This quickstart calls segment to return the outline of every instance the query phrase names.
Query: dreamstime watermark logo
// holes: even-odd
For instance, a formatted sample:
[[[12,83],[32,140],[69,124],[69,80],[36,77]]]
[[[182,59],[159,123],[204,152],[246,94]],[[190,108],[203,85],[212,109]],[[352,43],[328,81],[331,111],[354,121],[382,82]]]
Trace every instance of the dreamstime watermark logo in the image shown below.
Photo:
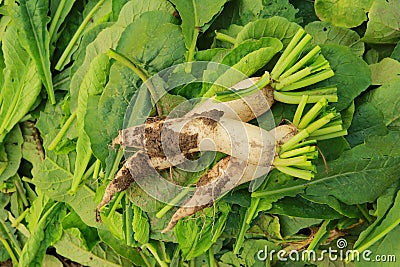
[[[200,89],[200,91],[228,89],[228,88],[241,89],[247,88],[253,85],[257,79],[248,77],[237,70],[222,64],[211,62],[191,62],[177,65],[161,71],[146,81],[134,95],[126,112],[123,126],[127,143],[132,140],[138,144],[134,149],[126,148],[125,155],[127,162],[139,151],[147,156],[147,160],[153,168],[146,171],[146,176],[141,179],[135,179],[136,184],[149,195],[161,202],[167,203],[190,188],[181,186],[160,174],[160,170],[167,169],[172,166],[183,171],[193,173],[205,170],[215,161],[216,152],[222,152],[231,156],[230,160],[220,163],[217,176],[223,178],[198,186],[196,190],[206,197],[198,198],[193,203],[186,201],[192,196],[186,193],[186,199],[182,199],[180,203],[173,203],[174,205],[201,206],[208,204],[243,181],[243,177],[251,182],[250,187],[253,192],[262,182],[262,177],[269,172],[275,153],[275,134],[263,129],[273,129],[275,125],[272,112],[264,112],[269,110],[269,102],[265,94],[259,93],[256,97],[244,98],[233,106],[225,102],[218,102],[208,98],[190,99],[185,101],[175,98],[169,94],[172,90],[182,90],[188,92]],[[157,119],[149,119],[155,110],[160,111],[160,108],[173,107],[162,123]],[[133,177],[139,164],[133,161],[130,170]],[[244,123],[255,117],[260,127]],[[258,116],[264,113],[261,120]],[[193,157],[195,152],[203,152],[197,154]]]
[[[262,250],[259,250],[256,255],[259,261],[276,260],[284,262],[290,261],[297,262],[303,261],[312,262],[320,262],[326,259],[333,262],[336,261],[351,261],[382,262],[396,262],[396,255],[384,255],[380,254],[374,255],[371,250],[366,250],[359,252],[358,250],[346,249],[348,245],[347,240],[343,238],[339,238],[336,242],[337,249],[334,249],[331,247],[317,251],[313,250],[305,250],[301,251],[293,250],[289,251],[283,250],[269,250],[267,246]]]

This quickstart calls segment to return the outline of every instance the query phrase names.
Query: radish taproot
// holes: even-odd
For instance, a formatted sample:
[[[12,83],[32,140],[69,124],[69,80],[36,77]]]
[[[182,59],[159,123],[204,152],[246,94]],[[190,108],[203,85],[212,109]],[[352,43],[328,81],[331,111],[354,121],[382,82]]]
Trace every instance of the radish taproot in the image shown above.
[[[329,78],[334,74],[328,62],[320,53],[320,47],[316,46],[306,53],[304,51],[311,38],[301,28],[283,52],[271,72],[265,72],[263,76],[245,79],[226,91],[221,91],[218,85],[212,85],[205,95],[206,99],[181,118],[170,119],[150,118],[145,124],[122,130],[112,143],[140,149],[135,155],[128,159],[107,188],[102,200],[96,209],[97,219],[100,220],[100,208],[108,203],[115,193],[123,191],[136,179],[140,179],[146,176],[146,170],[151,168],[159,170],[178,165],[185,160],[187,154],[200,151],[219,151],[230,155],[212,168],[209,174],[204,174],[200,179],[199,184],[206,185],[205,181],[216,184],[224,183],[228,186],[219,191],[224,192],[231,189],[234,184],[245,182],[266,174],[272,167],[290,175],[305,179],[312,179],[315,168],[310,161],[318,155],[309,142],[303,142],[306,138],[325,139],[347,134],[341,127],[340,116],[326,109],[328,102],[337,102],[337,89],[333,87],[319,88],[307,90],[301,89]],[[255,126],[245,123],[268,111],[275,101],[299,105],[290,127],[279,126],[274,129],[275,139],[272,134]],[[243,166],[244,176],[230,182],[218,171],[225,170],[230,165]],[[179,219],[192,214],[199,209],[197,206],[180,208],[165,230],[170,230]],[[219,196],[202,194],[207,203],[203,204],[199,197],[200,189],[185,203],[196,203],[203,207],[214,201]],[[302,114],[307,103],[317,103],[303,118]],[[234,132],[238,127],[244,130],[244,136]],[[141,169],[132,172],[132,178],[127,173],[132,169]],[[146,164],[142,161],[145,153],[147,157]],[[264,168],[263,172],[258,170]]]

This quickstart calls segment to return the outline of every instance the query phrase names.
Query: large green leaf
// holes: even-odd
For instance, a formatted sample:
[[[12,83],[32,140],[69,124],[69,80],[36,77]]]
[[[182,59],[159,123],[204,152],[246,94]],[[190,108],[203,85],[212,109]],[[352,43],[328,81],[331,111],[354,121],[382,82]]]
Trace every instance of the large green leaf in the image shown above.
[[[354,98],[361,94],[365,90],[368,88],[371,83],[371,72],[367,64],[359,57],[352,53],[351,49],[347,47],[334,44],[326,44],[321,46],[323,56],[328,60],[331,67],[335,74],[334,76],[318,84],[317,86],[330,86],[335,85],[338,90],[338,95],[339,101],[333,105],[340,111],[346,108],[350,105]]]
[[[136,265],[142,266],[145,264],[142,257],[140,255],[139,251],[127,245],[123,242],[122,241],[115,238],[111,233],[111,232],[103,230],[98,230],[98,233],[101,240],[109,246],[116,252],[121,256],[129,260]]]
[[[134,208],[134,217],[132,223],[132,228],[134,232],[134,239],[139,242],[139,243],[144,244],[148,243],[149,239],[150,227],[146,213],[138,207],[134,205],[133,210]]]
[[[148,71],[148,73],[153,74],[166,68],[184,61],[185,46],[183,36],[180,27],[172,23],[177,20],[167,12],[163,11],[150,11],[144,13],[128,26],[121,36],[116,50],[130,59],[140,68]]]
[[[360,41],[360,37],[355,31],[348,29],[340,27],[335,26],[328,22],[315,21],[308,24],[305,29],[313,38],[311,42],[314,44],[337,44],[345,46],[351,48],[352,52],[357,55],[362,56],[364,52],[364,43]]]
[[[116,22],[111,26],[105,29],[100,31],[99,33],[95,32],[94,33],[93,37],[96,37],[91,43],[87,44],[83,52],[80,53],[76,63],[74,63],[75,70],[72,74],[70,87],[71,99],[71,110],[75,110],[77,108],[78,100],[78,94],[80,86],[85,75],[93,59],[98,55],[107,52],[111,48],[115,48],[116,44],[127,25],[132,22],[133,12],[133,2],[129,2],[124,5],[121,11],[117,22]]]
[[[175,5],[179,13],[182,20],[182,30],[185,40],[186,47],[188,50],[195,46],[199,32],[203,32],[207,30],[215,16],[221,12],[224,4],[228,1],[226,0],[202,0],[204,1],[196,0],[191,1],[183,0],[174,0],[170,1]]]
[[[400,19],[399,14],[400,6],[400,2],[397,0],[374,0],[368,14],[369,20],[367,25],[367,29],[364,36],[362,40],[368,43],[385,44],[393,44],[397,43],[400,39],[400,25],[399,27]]]
[[[367,139],[364,143],[344,152],[339,158],[331,162],[328,162],[329,174],[325,174],[325,166],[319,166],[318,172],[315,179],[309,182],[289,179],[279,173],[271,177],[264,195],[260,203],[265,203],[265,209],[271,208],[271,203],[285,196],[293,196],[300,193],[304,193],[308,196],[314,196],[319,197],[320,203],[325,197],[328,204],[330,201],[329,197],[334,197],[338,200],[348,205],[359,204],[367,202],[372,202],[385,191],[386,188],[399,179],[398,175],[400,163],[400,150],[396,143],[400,141],[400,136],[398,132],[391,132],[385,136],[373,136]],[[371,183],[375,190],[371,190]]]
[[[41,86],[40,77],[35,66],[27,53],[21,46],[17,27],[14,25],[9,25],[2,41],[2,47],[5,65],[4,74],[4,84],[2,89],[0,92],[0,106],[0,143],[3,142],[6,135],[28,112],[36,100],[40,92]]]
[[[61,238],[62,233],[61,220],[65,217],[66,213],[66,207],[61,203],[55,203],[46,211],[35,226],[31,231],[30,235],[23,248],[20,257],[18,266],[22,267],[27,266],[42,266],[42,262],[49,246]]]
[[[316,179],[307,184],[305,191],[306,195],[327,196],[332,196],[349,205],[375,201],[374,200],[384,192],[386,188],[399,179],[397,174],[399,170],[400,154],[400,148],[394,144],[400,140],[400,135],[396,132],[391,132],[387,135],[382,137],[378,136],[373,136],[367,139],[364,144],[357,146],[350,150],[344,152],[341,157],[329,164],[329,174],[327,175],[322,171],[319,172]],[[374,190],[369,189],[372,183],[374,186]]]
[[[351,146],[362,144],[367,137],[373,135],[383,135],[387,134],[387,128],[384,123],[384,117],[381,111],[374,106],[370,103],[362,103],[357,105],[354,116],[352,124],[348,130],[348,134],[346,137]]]
[[[376,108],[382,112],[383,116],[383,121],[386,126],[400,126],[400,89],[399,91],[400,85],[400,78],[394,80],[379,87],[371,91],[365,96],[367,101],[373,104]]]
[[[70,205],[87,225],[94,227],[105,227],[96,222],[94,212],[98,203],[94,200],[95,194],[89,187],[84,186],[79,189],[74,196],[68,194],[68,190],[71,188],[76,159],[76,152],[74,151],[67,154],[58,154],[53,151],[49,151],[47,148],[49,144],[59,132],[61,127],[60,122],[63,116],[62,107],[63,102],[59,101],[57,105],[47,104],[45,110],[41,114],[36,126],[38,128],[43,139],[43,145],[46,150],[46,156],[45,160],[34,163],[32,171],[32,182],[45,194],[52,199],[61,202],[65,202]],[[71,127],[64,135],[65,139],[73,138],[77,136],[75,127]]]
[[[210,97],[214,96],[216,92],[223,90],[232,86],[242,80],[252,75],[265,66],[282,48],[282,43],[276,38],[266,37],[262,37],[258,40],[247,40],[236,47],[224,56],[221,62],[222,66],[217,65],[218,70],[214,69],[210,69],[205,72],[208,76],[215,77],[215,81],[210,87],[207,83],[203,87],[204,97]],[[225,66],[230,66],[233,68],[228,68]],[[212,80],[211,78],[207,77],[207,79]]]
[[[394,248],[400,246],[396,245],[397,243],[397,234],[399,230],[400,219],[398,215],[400,210],[400,192],[398,192],[396,197],[393,202],[393,204],[388,210],[385,214],[380,214],[380,216],[375,223],[368,227],[365,231],[360,234],[359,238],[355,244],[353,248],[362,251],[369,248],[380,239],[385,238],[380,242],[379,249],[380,252],[385,252],[385,254],[390,254],[394,253],[398,254],[398,249]],[[378,254],[380,253],[374,250],[373,252]]]
[[[23,30],[22,44],[29,54],[35,63],[43,83],[46,88],[50,100],[54,105],[55,101],[52,80],[52,75],[50,69],[50,48],[49,50],[50,42],[49,33],[47,29],[47,26],[49,19],[47,15],[49,10],[49,0],[21,0],[20,2],[18,23]]]
[[[236,45],[238,45],[244,41],[250,39],[258,39],[262,37],[273,37],[278,39],[282,42],[284,47],[287,45],[300,27],[298,24],[291,22],[284,18],[280,17],[274,17],[266,19],[259,19],[255,21],[248,23],[238,34],[236,40]]]
[[[216,207],[212,207],[204,210],[206,217],[198,217],[192,220],[180,220],[174,229],[178,242],[182,251],[183,257],[188,260],[198,256],[206,252],[221,234],[225,226],[228,214],[230,210],[230,206],[223,202],[219,202]]]
[[[337,219],[343,217],[337,212],[331,208],[327,205],[320,204],[313,202],[307,200],[298,196],[296,197],[290,197],[284,198],[274,203],[272,209],[268,210],[268,213],[275,214],[291,216],[304,218],[325,219]]]
[[[374,0],[315,0],[315,11],[318,17],[323,21],[328,21],[337,26],[349,28],[355,27],[360,25],[367,20],[366,12],[368,11],[373,1]]]
[[[400,78],[400,62],[394,59],[390,58],[384,58],[384,59],[380,61],[381,62],[375,64],[371,64],[370,66],[372,77],[372,84],[375,85],[381,85],[385,83],[387,83]]]
[[[63,231],[62,237],[59,241],[54,244],[58,254],[72,260],[85,266],[100,266],[109,267],[132,266],[132,264],[126,259],[119,255],[112,249],[104,243],[98,242],[93,248],[89,250],[86,241],[79,230],[80,229],[75,228],[71,228]]]
[[[125,114],[130,100],[137,88],[140,81],[137,75],[136,75],[128,68],[119,63],[114,63],[110,69],[109,81],[101,94],[88,96],[87,107],[84,122],[84,129],[90,140],[91,148],[95,156],[103,162],[104,162],[108,155],[114,151],[110,150],[109,146],[114,138],[118,135],[118,130],[122,129]],[[101,125],[101,130],[98,129],[99,125]]]
[[[92,63],[82,82],[78,98],[78,107],[76,111],[77,117],[77,122],[76,126],[78,131],[78,138],[76,150],[77,154],[74,175],[74,180],[72,190],[75,191],[82,178],[91,158],[92,154],[90,139],[84,129],[86,109],[89,96],[97,95],[101,94],[108,80],[109,69],[110,67],[109,59],[105,54],[101,54],[94,58]]]

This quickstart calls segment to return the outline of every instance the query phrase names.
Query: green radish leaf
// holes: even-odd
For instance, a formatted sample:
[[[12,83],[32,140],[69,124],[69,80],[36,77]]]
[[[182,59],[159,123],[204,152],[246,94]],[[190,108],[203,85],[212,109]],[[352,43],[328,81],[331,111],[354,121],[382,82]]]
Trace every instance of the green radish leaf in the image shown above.
[[[92,227],[103,227],[105,226],[95,222],[94,210],[96,209],[97,203],[94,199],[94,193],[89,187],[81,187],[74,196],[69,195],[68,191],[71,187],[73,179],[72,169],[75,162],[75,156],[70,154],[68,155],[61,155],[56,158],[51,158],[47,157],[40,166],[34,166],[32,172],[34,176],[32,182],[41,190],[52,199],[56,201],[64,202],[70,205],[86,224]]]
[[[148,218],[145,212],[140,209],[139,207],[135,206],[133,207],[134,213],[134,217],[132,222],[132,226],[134,233],[134,239],[140,243],[145,244],[149,242],[150,224],[149,226]]]
[[[326,44],[321,46],[323,56],[328,60],[331,67],[335,74],[334,76],[315,85],[318,87],[331,86],[336,86],[338,90],[338,102],[332,105],[340,111],[346,108],[350,105],[354,98],[361,94],[365,90],[366,90],[371,83],[371,72],[367,64],[359,57],[353,54],[350,48],[333,44]]]
[[[206,252],[222,233],[225,226],[229,211],[230,211],[230,206],[223,202],[218,202],[215,207],[211,207],[203,210],[206,217],[200,216],[191,220],[180,220],[174,229],[175,235],[182,251],[182,256],[187,260],[197,257]]]
[[[7,159],[2,163],[4,164],[0,163],[0,182],[5,181],[16,174],[19,168],[21,162],[22,154],[21,147],[24,141],[22,135],[20,128],[17,124],[6,137],[3,144],[4,146],[4,152]]]
[[[22,252],[21,251],[21,245],[17,238],[17,233],[16,235],[17,230],[13,227],[12,227],[10,222],[7,220],[8,216],[8,214],[7,210],[2,208],[0,211],[0,236],[7,241],[12,248],[16,251]],[[4,256],[7,260],[10,256],[9,256],[7,251],[5,251],[6,255],[2,255],[4,252],[0,252],[0,256]],[[3,249],[3,243],[2,241],[0,248]],[[13,261],[13,265],[18,263]],[[3,205],[9,203],[0,203]],[[5,194],[0,194],[0,195],[4,195]],[[11,200],[11,198],[8,199]]]
[[[93,32],[92,37],[96,38],[86,46],[88,47],[81,51],[85,51],[85,53],[81,55],[81,53],[73,67],[75,70],[72,74],[70,87],[71,101],[71,111],[73,111],[77,108],[78,102],[78,95],[80,86],[85,75],[88,70],[90,65],[92,61],[96,56],[100,54],[105,53],[111,48],[115,48],[116,44],[127,25],[132,21],[133,11],[132,2],[128,2],[121,11],[119,18],[117,22],[111,26],[100,31],[100,33]],[[89,37],[88,43],[91,39]]]
[[[393,230],[380,240],[373,245],[369,247],[369,250],[373,252],[369,256],[370,259],[374,259],[375,257],[379,255],[381,259],[385,259],[385,261],[382,260],[382,263],[378,263],[375,261],[365,261],[362,256],[359,261],[355,261],[355,267],[364,267],[387,266],[396,267],[397,264],[396,261],[400,256],[400,245],[398,241],[398,237],[400,234],[400,226],[396,226]]]
[[[398,179],[397,174],[399,170],[400,154],[400,149],[395,145],[400,139],[398,132],[390,132],[385,136],[372,136],[365,141],[365,143],[346,151],[337,159],[328,163],[329,169],[329,173],[325,174],[325,165],[319,166],[315,179],[309,182],[294,180],[279,172],[269,172],[271,176],[267,185],[267,190],[260,192],[254,192],[257,196],[262,197],[260,201],[261,210],[267,210],[271,208],[272,203],[286,196],[294,196],[299,193],[305,193],[306,196],[314,197],[318,197],[321,202],[325,196],[328,203],[330,197],[334,197],[341,202],[348,205],[358,204],[375,201],[392,183]],[[370,190],[370,184],[374,184],[374,190]]]
[[[274,203],[272,207],[268,212],[271,214],[285,215],[289,216],[305,218],[322,219],[337,219],[343,217],[338,212],[326,205],[315,203],[298,196],[296,197],[287,197],[280,200]]]
[[[397,59],[395,60],[400,61],[400,41],[399,41],[393,50],[390,56],[390,58]]]
[[[51,103],[54,104],[55,100],[50,67],[50,48],[49,50],[50,42],[49,33],[47,29],[47,25],[49,21],[49,17],[47,16],[49,9],[49,0],[21,0],[19,9],[18,24],[22,30],[24,36],[21,40],[24,47],[31,57],[35,64],[41,79],[47,91]]]
[[[400,96],[400,92],[399,88],[400,84],[400,79],[396,79],[389,83],[384,84],[376,89],[370,91],[365,97],[365,101],[366,101],[374,105],[376,109],[380,110],[383,115],[383,121],[385,125],[391,127],[395,127],[400,126],[400,118],[399,109],[400,101],[399,103]]]
[[[122,129],[125,114],[130,100],[134,93],[137,89],[140,82],[138,77],[128,68],[118,63],[114,63],[110,69],[109,80],[102,93],[97,95],[93,94],[88,96],[87,105],[84,121],[84,129],[90,140],[91,148],[95,156],[104,163],[109,153],[116,153],[107,147],[118,134],[118,130]],[[102,125],[102,130],[98,131],[99,124]]]
[[[14,126],[26,115],[34,104],[41,90],[41,84],[40,77],[35,66],[29,56],[21,46],[17,27],[13,24],[8,27],[6,32],[2,41],[2,47],[5,65],[4,74],[4,85],[0,93],[0,143],[2,143],[7,133],[11,131]]]
[[[219,70],[206,70],[207,74],[215,78],[215,82],[211,85],[205,84],[202,90],[204,93],[203,97],[210,97],[215,96],[216,92],[223,91],[239,82],[240,81],[252,75],[267,64],[282,48],[282,44],[278,39],[269,37],[263,37],[258,40],[246,40],[226,54],[220,63],[233,67],[228,69],[224,66]]]
[[[296,18],[296,13],[297,14],[299,10],[293,7],[293,5],[287,0],[281,0],[257,1],[256,0],[257,4],[253,4],[255,1],[249,0],[243,1],[242,12],[245,14],[238,16],[243,17],[248,19],[247,21],[243,21],[242,26],[249,22],[253,21],[257,18],[268,18],[276,16],[283,17],[290,21],[295,22],[300,22],[301,19]],[[260,2],[262,9],[254,13],[254,8],[252,11],[253,14],[250,15],[245,8],[255,6],[259,6]],[[255,16],[251,18],[249,16]]]
[[[123,243],[112,235],[111,232],[103,230],[98,230],[98,233],[101,240],[109,246],[117,253],[121,256],[129,260],[134,264],[138,266],[141,266],[146,265],[145,264],[137,249],[135,249],[130,246],[128,246]]]
[[[368,16],[369,20],[367,24],[367,29],[362,40],[367,43],[384,44],[396,44],[400,39],[400,29],[399,27],[400,19],[398,15],[398,11],[400,8],[400,3],[395,0],[375,0],[372,5],[369,11]]]
[[[117,21],[119,13],[121,12],[121,10],[126,3],[130,1],[131,0],[112,0],[112,17],[111,17],[113,21]]]
[[[362,215],[359,209],[356,205],[347,205],[340,201],[334,197],[330,196],[314,196],[306,195],[302,194],[301,196],[306,199],[314,203],[320,204],[322,205],[326,205],[330,207],[338,213],[348,218],[358,218],[362,217]]]
[[[284,18],[280,17],[273,17],[266,19],[259,19],[255,21],[251,22],[244,26],[242,30],[238,34],[236,40],[236,46],[248,39],[259,39],[262,37],[273,37],[278,39],[282,42],[284,49],[293,37],[300,27],[298,24],[291,22]]]
[[[253,225],[249,230],[248,232],[252,234],[260,234],[262,235],[266,233],[272,238],[278,240],[283,240],[283,237],[281,236],[280,229],[280,224],[278,216],[274,216],[267,214],[262,214],[255,220]],[[273,214],[273,212],[270,213]]]
[[[348,29],[340,27],[335,26],[328,22],[314,21],[316,22],[309,23],[305,28],[306,32],[310,34],[313,38],[311,41],[312,44],[320,45],[321,44],[336,44],[346,46],[351,48],[352,52],[357,55],[361,57],[364,53],[364,43],[360,41],[360,37],[355,31]]]
[[[381,224],[382,220],[384,220],[386,215],[391,209],[398,194],[398,183],[396,183],[391,186],[377,199],[376,203],[376,209],[374,215],[376,217],[377,217],[375,221],[366,229],[360,234],[358,239],[355,244],[359,244],[363,242],[364,240],[369,239],[370,234],[372,233],[375,228]]]
[[[54,201],[51,201],[49,197],[44,194],[40,192],[39,192],[37,197],[31,204],[29,211],[30,212],[26,215],[27,227],[30,231],[33,231],[39,222],[41,217],[54,203]]]
[[[57,6],[55,6],[56,10],[52,16],[51,23],[49,29],[49,40],[50,38],[49,44],[53,46],[55,46],[59,36],[59,30],[62,24],[71,10],[76,0],[66,0],[62,1],[59,1]],[[57,1],[51,1],[52,4],[56,2]]]
[[[384,59],[380,61],[381,62],[375,64],[371,64],[370,66],[372,77],[372,85],[381,85],[385,83],[388,83],[395,80],[400,78],[400,62],[394,59],[388,58],[384,58]]]
[[[177,20],[172,15],[165,11],[150,11],[144,13],[126,28],[118,42],[117,52],[127,57],[141,69],[146,71],[151,74],[156,73],[166,68],[184,62],[184,57],[185,49],[183,36],[179,26],[172,24]]]
[[[81,264],[87,266],[107,266],[112,267],[129,266],[133,265],[126,259],[120,255],[115,252],[112,248],[108,246],[104,243],[100,242],[93,247],[89,251],[86,241],[83,236],[79,229],[75,228],[71,228],[63,231],[61,239],[53,245],[56,249],[57,253],[73,261]]]
[[[38,189],[55,201],[65,202],[70,205],[87,225],[94,227],[105,227],[95,221],[94,213],[97,203],[94,199],[95,194],[90,188],[85,186],[80,188],[74,196],[69,195],[67,191],[71,188],[73,177],[73,171],[75,167],[76,155],[75,151],[68,154],[57,154],[53,151],[46,150],[46,156],[45,160],[34,163],[32,171],[33,178],[32,181]],[[60,130],[59,121],[62,120],[63,113],[61,109],[62,102],[58,102],[58,105],[54,106],[48,103],[41,115],[36,125],[43,139],[43,145],[46,149],[49,144],[54,138]],[[68,138],[76,135],[76,127],[71,127],[66,133],[64,138]]]
[[[227,0],[207,0],[203,1],[195,0],[191,1],[181,0],[172,0],[171,2],[173,3],[178,11],[180,16],[182,20],[182,30],[185,41],[186,47],[189,51],[195,48],[199,32],[205,32],[208,28],[215,17],[222,11],[223,7]]]
[[[334,196],[340,201],[349,205],[375,201],[385,190],[389,186],[397,179],[397,175],[400,158],[400,150],[394,143],[400,141],[400,135],[395,132],[391,132],[385,136],[372,136],[366,140],[364,144],[357,146],[350,150],[344,152],[341,157],[334,161],[329,163],[329,174],[327,175],[320,169],[315,179],[307,184],[305,191],[306,195],[317,196]],[[370,190],[369,184],[374,184],[374,190]]]
[[[298,217],[294,217],[290,216],[280,215],[279,218],[279,223],[280,221],[282,235],[285,237],[289,237],[294,235],[299,232],[299,230],[303,229],[308,228],[311,226],[320,224],[323,221],[320,219],[314,219]]]
[[[222,263],[227,264],[226,266],[230,266],[239,267],[244,266],[261,267],[265,266],[265,261],[261,261],[258,257],[258,252],[262,250],[261,256],[265,256],[265,249],[268,248],[268,252],[273,250],[277,251],[281,248],[274,243],[265,239],[249,239],[244,242],[241,251],[239,255],[235,255],[232,251],[227,252],[222,255],[221,259]]]
[[[84,129],[85,121],[84,122],[89,96],[101,95],[108,80],[110,65],[109,57],[104,54],[100,54],[94,58],[91,65],[82,82],[78,97],[77,120],[76,124],[78,135],[78,139],[76,149],[77,154],[72,187],[70,192],[75,193],[80,183],[90,161],[92,154],[90,139]]]
[[[315,13],[314,5],[314,1],[293,0],[289,1],[293,6],[299,10],[297,14],[298,19],[299,21],[298,23],[302,26],[306,25],[314,21],[318,21],[319,20]]]
[[[54,203],[49,209],[44,212],[39,221],[31,231],[31,233],[22,250],[18,266],[41,266],[44,259],[44,257],[49,246],[61,238],[62,233],[61,220],[65,217],[66,213],[66,206],[62,203]]]
[[[370,226],[360,234],[359,238],[354,245],[354,249],[358,250],[363,251],[371,246],[380,239],[382,238],[392,230],[397,229],[393,232],[398,232],[399,225],[400,223],[400,219],[398,215],[400,208],[400,192],[397,192],[396,198],[394,200],[393,204],[384,216],[378,218],[376,222]],[[389,237],[394,233],[390,233],[382,242],[386,242],[391,243],[395,241],[388,241],[392,238]],[[388,247],[392,250],[394,248]]]
[[[348,134],[346,138],[351,146],[362,144],[366,138],[372,135],[376,135],[381,136],[386,135],[388,131],[384,123],[384,117],[381,111],[372,104],[367,102],[368,103],[362,103],[359,105],[357,105],[352,123],[348,130]]]
[[[83,36],[80,45],[75,54],[75,60],[72,65],[70,69],[70,77],[73,77],[76,72],[81,66],[84,63],[86,54],[86,47],[96,40],[97,36],[104,30],[108,28],[113,26],[113,23],[109,22],[104,22],[106,23],[101,23],[87,30]],[[102,53],[97,53],[99,54],[94,55],[94,58],[95,57]],[[88,66],[88,68],[89,68],[91,61]]]
[[[269,37],[263,37],[258,40],[247,40],[242,43],[233,49],[226,55],[224,57],[221,63],[226,65],[233,66],[239,63],[245,57],[249,54],[263,48],[271,48],[271,55],[264,59],[260,60],[265,66],[271,58],[279,51],[283,48],[282,43],[278,39]],[[261,65],[257,70],[262,67]],[[251,75],[251,73],[247,75]]]
[[[367,20],[366,14],[374,0],[341,0],[337,1],[329,0],[316,0],[314,5],[316,14],[322,21],[327,21],[331,23],[336,26],[348,28],[352,28],[360,25]]]

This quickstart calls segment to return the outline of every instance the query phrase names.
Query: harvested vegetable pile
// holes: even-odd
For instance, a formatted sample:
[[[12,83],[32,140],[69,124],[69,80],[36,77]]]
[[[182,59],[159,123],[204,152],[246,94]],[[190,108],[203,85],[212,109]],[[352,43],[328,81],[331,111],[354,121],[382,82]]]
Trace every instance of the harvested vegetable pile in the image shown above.
[[[0,265],[28,266],[219,266],[326,266],[348,264],[352,266],[395,266],[400,259],[400,245],[396,239],[400,232],[400,105],[400,21],[398,0],[340,1],[236,0],[101,0],[21,1],[1,1],[0,36],[1,45],[0,110]]]

